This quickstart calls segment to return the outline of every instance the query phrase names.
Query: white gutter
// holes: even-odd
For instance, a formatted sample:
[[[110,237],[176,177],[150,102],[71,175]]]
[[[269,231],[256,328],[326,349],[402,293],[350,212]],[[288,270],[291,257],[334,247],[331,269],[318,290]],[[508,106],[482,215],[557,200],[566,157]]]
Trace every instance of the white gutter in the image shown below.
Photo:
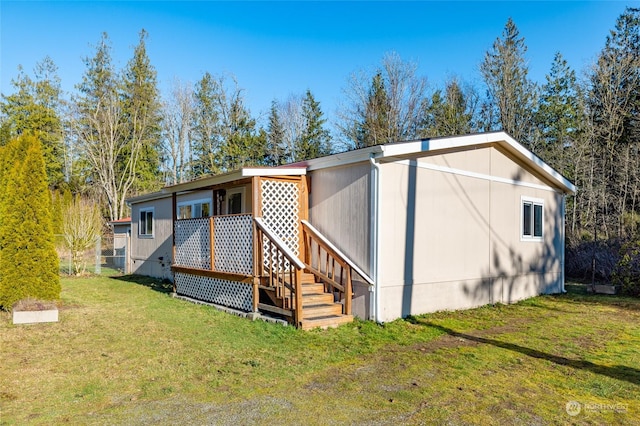
[[[374,285],[369,287],[370,295],[370,317],[377,322],[381,324],[380,307],[380,284],[379,263],[378,258],[380,249],[379,226],[379,192],[380,168],[374,158],[374,153],[369,159],[372,167],[371,180],[371,239],[370,244],[371,272],[373,276]]]
[[[561,259],[561,292],[562,294],[566,293],[565,286],[565,257],[566,235],[566,194],[563,194],[562,197],[561,207],[562,227],[562,236]]]

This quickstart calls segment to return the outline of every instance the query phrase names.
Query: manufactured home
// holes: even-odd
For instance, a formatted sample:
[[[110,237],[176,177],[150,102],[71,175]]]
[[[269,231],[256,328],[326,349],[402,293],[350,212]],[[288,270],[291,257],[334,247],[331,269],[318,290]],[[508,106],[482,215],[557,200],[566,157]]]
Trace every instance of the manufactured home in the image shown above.
[[[574,185],[504,132],[428,139],[379,145],[275,168],[249,168],[167,187],[158,192],[129,199],[132,210],[131,272],[172,279],[176,294],[225,306],[241,311],[280,316],[302,328],[333,326],[351,320],[354,316],[384,322],[407,316],[442,310],[463,309],[494,303],[508,303],[545,293],[558,293],[564,290],[564,232],[565,196],[575,192]]]

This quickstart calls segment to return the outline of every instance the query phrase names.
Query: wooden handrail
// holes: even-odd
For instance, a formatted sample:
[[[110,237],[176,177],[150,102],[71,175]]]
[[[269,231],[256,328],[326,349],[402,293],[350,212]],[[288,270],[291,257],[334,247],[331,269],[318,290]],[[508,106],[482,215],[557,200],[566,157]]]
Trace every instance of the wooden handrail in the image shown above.
[[[336,256],[341,259],[341,261],[345,263],[367,282],[370,285],[374,285],[373,280],[363,271],[349,258],[334,245],[306,220],[302,220],[303,227],[306,232],[311,235],[329,250]]]
[[[278,247],[289,261],[289,262],[293,264],[300,269],[302,269],[306,266],[304,264],[275,233],[266,225],[261,217],[255,217],[254,219],[257,226],[265,235],[269,239]]]
[[[303,318],[302,287],[302,271],[306,266],[290,249],[268,226],[261,217],[255,217],[257,240],[254,244],[258,244],[258,261],[260,277],[268,277],[266,284],[275,290],[276,297],[284,302],[282,312],[292,311],[293,319],[296,326],[300,326]],[[264,242],[265,237],[268,243],[265,251]],[[288,268],[285,261],[285,258],[288,262]],[[288,306],[284,303],[288,300]]]
[[[347,315],[351,315],[353,291],[352,278],[352,272],[354,271],[364,279],[368,284],[373,285],[373,281],[345,255],[336,247],[314,227],[307,220],[302,220],[303,237],[305,250],[304,251],[306,270],[312,273],[328,286],[332,287],[336,291],[344,296],[343,314]]]

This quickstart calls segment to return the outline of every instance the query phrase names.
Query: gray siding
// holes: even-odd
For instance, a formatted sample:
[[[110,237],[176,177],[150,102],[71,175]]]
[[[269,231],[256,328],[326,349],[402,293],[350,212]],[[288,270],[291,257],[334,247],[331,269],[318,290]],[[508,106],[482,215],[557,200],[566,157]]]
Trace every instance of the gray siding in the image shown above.
[[[131,261],[132,273],[167,279],[172,279],[171,267],[172,257],[172,197],[155,200],[132,205],[131,242]],[[140,209],[154,208],[154,236],[139,235],[139,227]]]
[[[309,201],[309,210],[310,222],[333,243],[348,256],[366,273],[371,275],[370,254],[370,235],[371,231],[370,220],[370,176],[371,166],[367,161],[363,163],[311,172],[311,189]]]

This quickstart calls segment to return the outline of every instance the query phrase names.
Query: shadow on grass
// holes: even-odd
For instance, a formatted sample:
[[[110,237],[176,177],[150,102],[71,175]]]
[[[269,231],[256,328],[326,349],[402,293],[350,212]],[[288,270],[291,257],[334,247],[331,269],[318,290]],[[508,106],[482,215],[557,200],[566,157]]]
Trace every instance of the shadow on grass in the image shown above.
[[[434,328],[449,335],[478,343],[485,344],[520,353],[533,358],[546,360],[559,365],[564,365],[573,368],[587,371],[619,380],[623,380],[631,383],[635,385],[640,385],[640,370],[635,368],[622,365],[608,366],[604,366],[593,363],[589,361],[572,359],[544,352],[534,349],[503,341],[470,335],[463,333],[429,322],[423,322],[413,319],[412,323]]]
[[[113,276],[109,278],[113,279],[128,282],[144,286],[156,291],[163,293],[171,293],[173,290],[173,285],[170,281],[166,280],[139,275],[124,275],[120,276]]]

